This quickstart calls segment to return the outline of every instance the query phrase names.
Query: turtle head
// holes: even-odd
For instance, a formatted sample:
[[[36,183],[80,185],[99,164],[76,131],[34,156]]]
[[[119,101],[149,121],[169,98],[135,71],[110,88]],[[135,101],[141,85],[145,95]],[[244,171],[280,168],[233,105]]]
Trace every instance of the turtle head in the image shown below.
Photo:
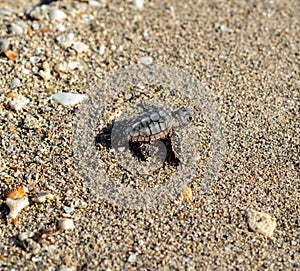
[[[177,123],[176,122],[175,126],[185,126],[189,124],[192,121],[194,113],[193,115],[193,112],[191,110],[185,107],[181,107],[173,112],[172,115],[175,119]]]

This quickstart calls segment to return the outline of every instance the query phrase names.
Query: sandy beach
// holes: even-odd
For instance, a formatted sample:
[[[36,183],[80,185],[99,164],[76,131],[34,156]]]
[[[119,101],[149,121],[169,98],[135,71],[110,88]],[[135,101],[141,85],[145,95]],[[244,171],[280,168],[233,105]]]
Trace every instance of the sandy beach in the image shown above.
[[[299,1],[159,1],[141,0],[111,1],[107,0],[89,1],[5,1],[0,2],[0,156],[0,270],[57,270],[62,271],[87,270],[300,270],[300,229],[299,112],[300,100],[299,89],[300,45]],[[159,126],[160,141],[150,142],[129,142],[122,133],[133,125],[132,119],[142,123],[145,112],[152,112],[151,121],[157,124],[166,113],[170,118]],[[190,109],[193,116],[187,125],[177,125],[175,111],[182,107]]]

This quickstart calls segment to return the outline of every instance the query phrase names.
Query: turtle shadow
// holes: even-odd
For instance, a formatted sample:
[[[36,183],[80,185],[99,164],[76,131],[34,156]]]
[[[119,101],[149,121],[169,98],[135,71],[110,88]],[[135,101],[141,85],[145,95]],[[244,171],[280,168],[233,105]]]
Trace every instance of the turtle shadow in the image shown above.
[[[111,123],[113,124],[109,124],[105,127],[96,135],[95,140],[95,146],[100,145],[104,147],[108,150],[112,149],[112,133],[113,127],[118,123],[116,122]],[[167,151],[166,156],[164,163],[164,164],[169,165],[173,167],[177,167],[181,161],[176,157],[175,153],[172,148],[172,144],[170,135],[168,135],[164,138],[159,140],[165,145]],[[148,154],[146,149],[148,149],[144,147],[151,144],[152,143],[144,142],[131,142],[130,140],[129,145],[129,149],[132,155],[138,159],[140,161],[147,161],[147,156]]]

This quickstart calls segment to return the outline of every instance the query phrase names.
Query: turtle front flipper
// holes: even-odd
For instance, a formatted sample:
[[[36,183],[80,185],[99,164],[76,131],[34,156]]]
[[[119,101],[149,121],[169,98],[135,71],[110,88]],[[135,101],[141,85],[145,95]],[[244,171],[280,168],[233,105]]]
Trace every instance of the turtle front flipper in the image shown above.
[[[170,148],[171,152],[169,156],[168,162],[176,166],[183,162],[183,158],[181,146],[180,144],[181,140],[179,133],[175,131],[171,131],[169,138]]]

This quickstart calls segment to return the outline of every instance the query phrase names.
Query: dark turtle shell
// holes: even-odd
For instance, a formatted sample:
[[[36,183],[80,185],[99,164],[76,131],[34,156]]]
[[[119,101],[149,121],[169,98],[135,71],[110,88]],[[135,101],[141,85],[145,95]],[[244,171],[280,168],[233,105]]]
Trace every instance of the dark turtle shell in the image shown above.
[[[128,121],[126,128],[126,133],[128,136],[130,141],[135,142],[150,142],[164,138],[169,133],[173,123],[173,118],[171,114],[164,110],[160,108],[156,108],[154,109],[150,109],[143,112],[139,115]]]

